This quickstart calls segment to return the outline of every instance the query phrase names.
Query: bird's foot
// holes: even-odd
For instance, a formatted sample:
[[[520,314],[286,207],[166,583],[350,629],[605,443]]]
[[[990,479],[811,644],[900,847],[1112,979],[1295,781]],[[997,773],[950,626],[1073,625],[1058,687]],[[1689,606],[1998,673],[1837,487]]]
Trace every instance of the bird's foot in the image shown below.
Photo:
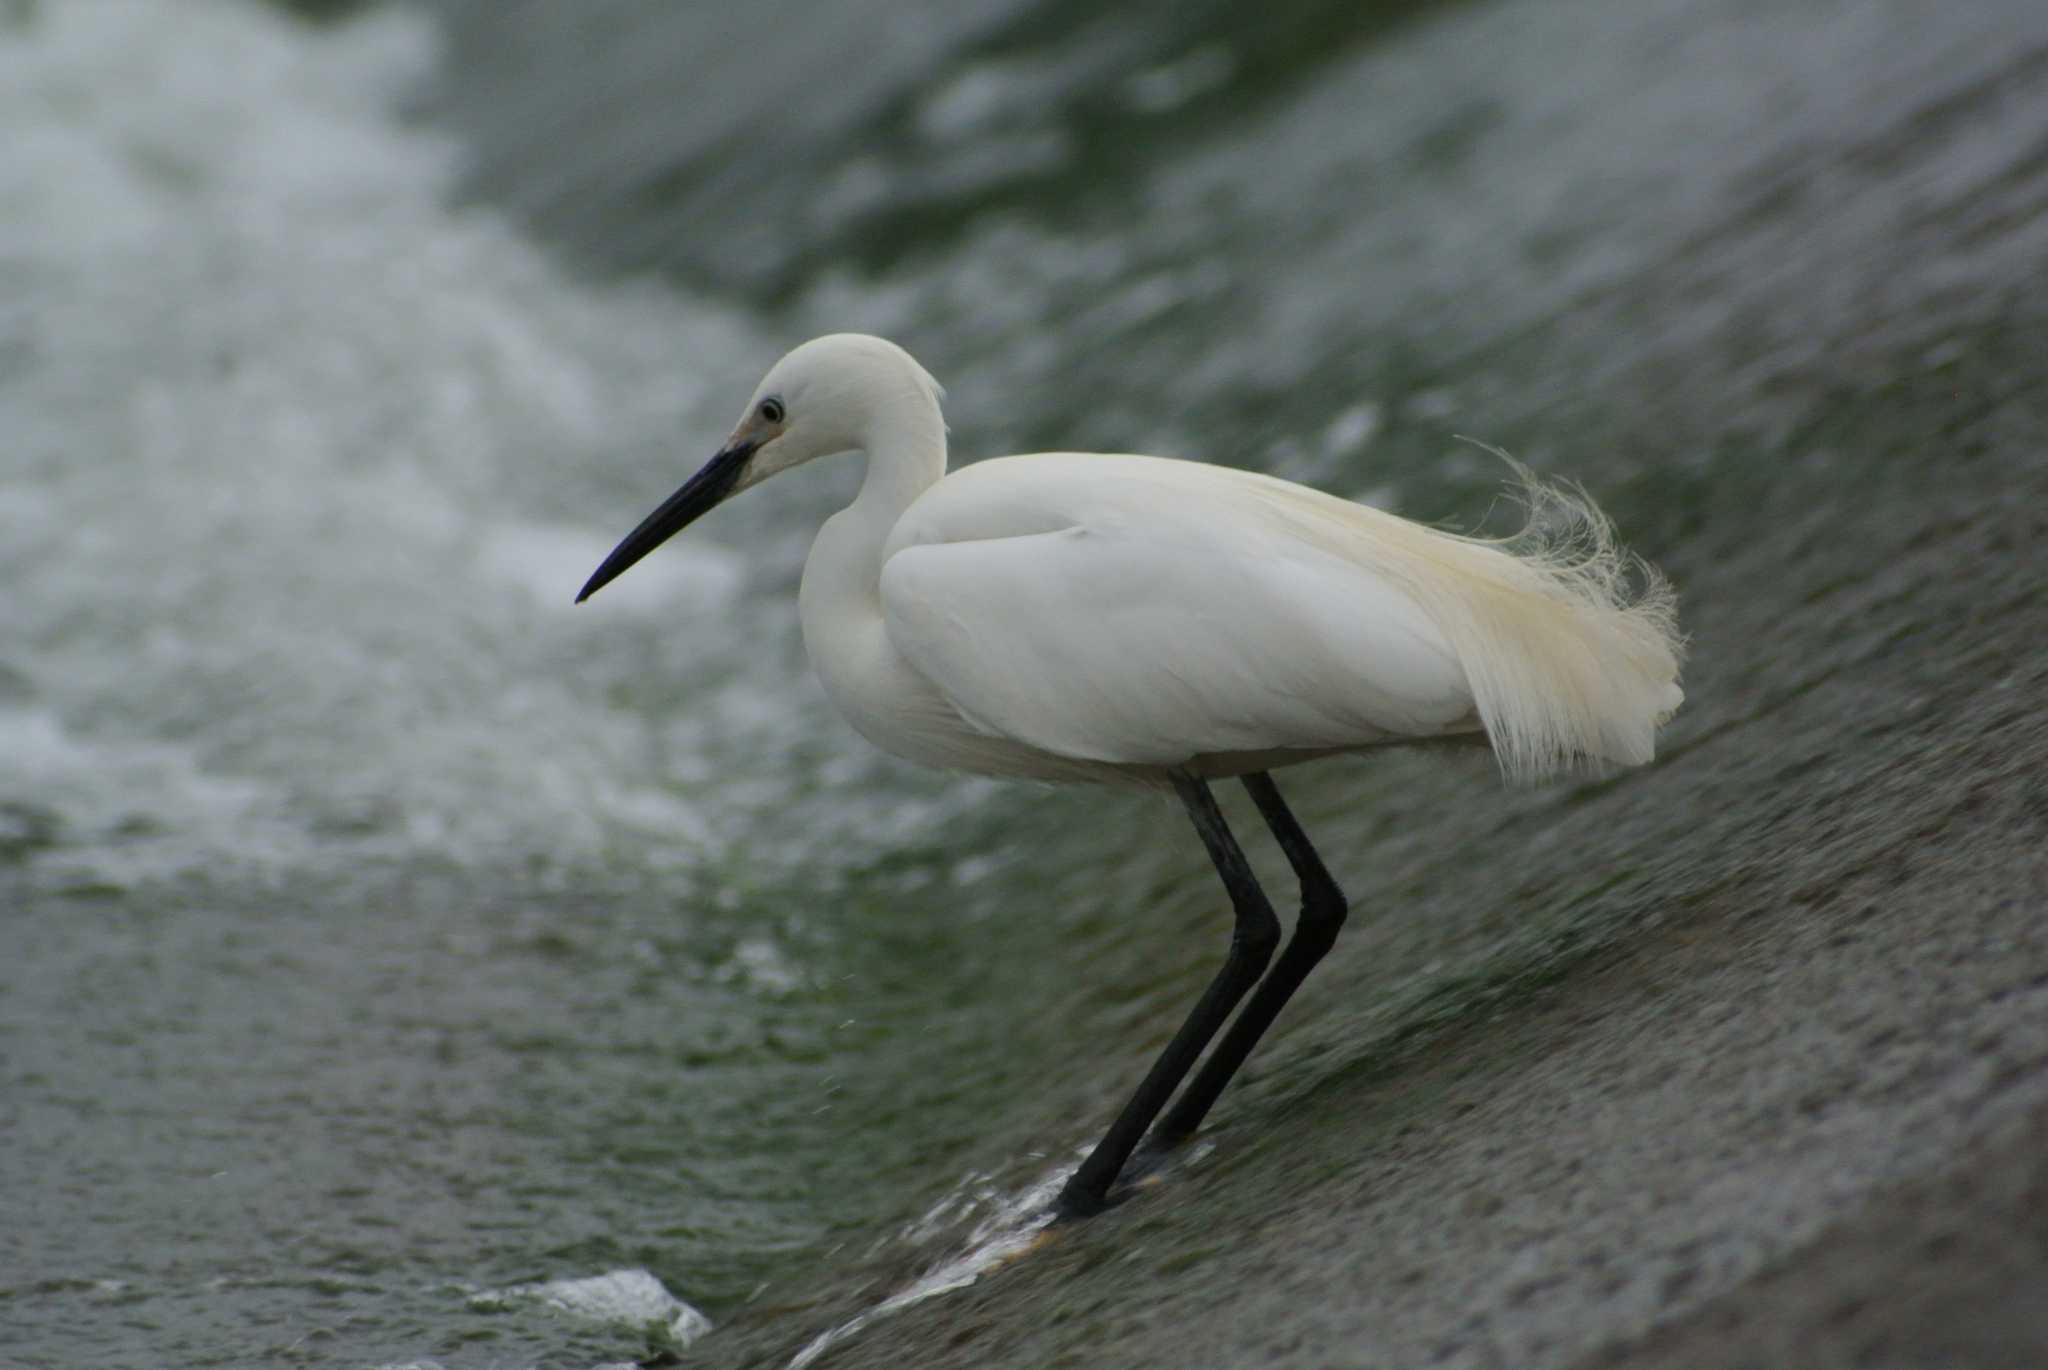
[[[1054,1201],[1055,1225],[1083,1220],[1122,1204],[1140,1190],[1162,1182],[1165,1171],[1191,1137],[1183,1135],[1167,1139],[1148,1139],[1130,1156],[1107,1189],[1096,1191],[1079,1187],[1070,1182]]]
[[[1122,1203],[1128,1196],[1128,1192],[1120,1192],[1114,1195],[1077,1188],[1070,1184],[1060,1192],[1054,1203],[1054,1225],[1064,1225],[1093,1217]]]

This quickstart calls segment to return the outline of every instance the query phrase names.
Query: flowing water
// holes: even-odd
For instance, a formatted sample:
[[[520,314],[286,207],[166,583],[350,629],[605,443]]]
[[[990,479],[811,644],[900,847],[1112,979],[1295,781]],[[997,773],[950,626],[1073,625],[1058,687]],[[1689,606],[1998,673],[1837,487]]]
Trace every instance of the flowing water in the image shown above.
[[[1857,349],[1954,369],[2029,323],[2041,260],[2042,18],[2035,0],[1758,6],[1738,0],[1116,6],[1025,0],[677,7],[641,1],[269,6],[249,0],[0,1],[0,1222],[0,1360],[27,1365],[597,1365],[688,1343],[708,1320],[778,1326],[779,1356],[1016,1226],[1021,1199],[1090,1142],[1215,963],[1228,916],[1179,814],[1163,802],[930,775],[875,755],[827,708],[797,640],[793,591],[811,531],[858,482],[857,460],[813,469],[725,508],[580,610],[569,599],[611,543],[712,450],[762,369],[794,341],[838,328],[894,335],[940,375],[960,458],[1046,446],[1171,452],[1272,470],[1433,520],[1484,521],[1499,474],[1460,432],[1584,481],[1653,558],[1703,576],[1778,473],[1811,497],[1848,479],[1867,508],[1918,498],[1898,454],[1855,457],[1829,441]],[[1484,759],[1394,756],[1328,766],[1289,785],[1353,877],[1416,892],[1500,827],[1545,823],[1571,793],[1498,794]],[[1375,1041],[1457,1013],[1461,986],[1525,970],[1613,930],[1479,909],[1417,927],[1392,909],[1360,913],[1344,1030]],[[1509,853],[1475,859],[1480,884],[1515,881]]]

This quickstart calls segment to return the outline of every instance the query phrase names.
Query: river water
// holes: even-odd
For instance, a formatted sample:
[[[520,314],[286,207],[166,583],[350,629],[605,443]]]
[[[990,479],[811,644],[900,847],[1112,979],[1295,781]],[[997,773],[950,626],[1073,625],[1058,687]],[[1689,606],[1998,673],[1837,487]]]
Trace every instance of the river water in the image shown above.
[[[1738,549],[1817,534],[1732,528],[1845,490],[1878,520],[1923,498],[1916,452],[1861,449],[1903,374],[1975,394],[2038,327],[2047,23],[2034,0],[1756,5],[1743,0],[1092,6],[1049,0],[680,7],[637,1],[268,6],[249,0],[13,0],[0,8],[0,928],[0,1359],[27,1365],[592,1365],[644,1356],[739,1319],[755,1337],[687,1353],[773,1362],[955,1257],[1094,1137],[1213,967],[1228,915],[1181,817],[1166,803],[930,775],[875,755],[829,710],[802,657],[793,592],[811,531],[859,479],[850,461],[735,502],[580,610],[569,599],[612,542],[711,451],[763,367],[804,336],[854,328],[902,340],[944,380],[959,458],[1047,446],[1168,452],[1266,469],[1429,519],[1483,526],[1499,474],[1462,433],[1584,482],[1684,591]],[[1522,858],[1480,839],[1564,813],[1575,791],[1500,794],[1484,759],[1397,756],[1325,766],[1289,786],[1353,883],[1415,894],[1447,860],[1504,889]],[[1519,921],[1497,908],[1415,927],[1392,904],[1358,916],[1343,1031],[1372,1041],[1456,1014],[1460,995],[1617,932],[1593,915]],[[1699,693],[1675,745],[1712,737],[1717,713]]]

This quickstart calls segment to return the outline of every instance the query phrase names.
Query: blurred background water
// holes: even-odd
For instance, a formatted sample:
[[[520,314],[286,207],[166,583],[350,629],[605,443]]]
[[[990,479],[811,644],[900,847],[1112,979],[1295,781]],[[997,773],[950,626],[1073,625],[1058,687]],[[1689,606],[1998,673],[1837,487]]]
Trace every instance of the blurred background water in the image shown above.
[[[1255,467],[1464,527],[1486,519],[1498,472],[1452,434],[1473,433],[1586,483],[1684,589],[1744,545],[1730,524],[1843,485],[1872,506],[1917,499],[1913,453],[1843,450],[1856,356],[1881,353],[1933,378],[2037,333],[2047,21],[2033,0],[1762,5],[1740,0],[1082,5],[1065,0],[667,6],[650,0],[464,0],[277,6],[239,0],[11,0],[0,8],[0,972],[0,1357],[30,1365],[590,1364],[648,1353],[673,1308],[580,1322],[505,1289],[642,1270],[717,1323],[747,1315],[820,1331],[848,1290],[954,1252],[979,1219],[1091,1140],[1214,964],[1228,922],[1205,864],[1168,805],[929,775],[875,755],[829,711],[802,658],[793,591],[811,531],[859,479],[851,461],[733,504],[580,611],[569,598],[614,540],[709,453],[766,364],[812,333],[857,328],[903,341],[947,383],[957,459],[1046,446],[1166,452]],[[1304,775],[1300,802],[1353,881],[1390,897],[1353,927],[1336,1025],[1272,1043],[1295,1066],[1428,1020],[1460,985],[1529,968],[1608,934],[1600,908],[1522,919],[1501,905],[1406,922],[1398,906],[1499,830],[1547,835],[1574,791],[1494,796],[1425,832],[1417,820],[1492,782],[1485,759],[1389,757]],[[1521,852],[1468,878],[1506,887]]]

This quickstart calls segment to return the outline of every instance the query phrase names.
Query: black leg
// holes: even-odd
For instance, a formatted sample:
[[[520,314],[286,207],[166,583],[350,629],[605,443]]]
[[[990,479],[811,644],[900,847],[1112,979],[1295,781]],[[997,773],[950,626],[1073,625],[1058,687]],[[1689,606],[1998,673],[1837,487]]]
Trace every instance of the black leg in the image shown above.
[[[1301,883],[1302,906],[1294,934],[1273,967],[1189,1087],[1155,1129],[1147,1149],[1167,1150],[1192,1136],[1229,1081],[1298,987],[1332,946],[1347,916],[1347,901],[1282,798],[1269,773],[1247,775],[1243,781]]]
[[[1206,784],[1190,776],[1176,775],[1172,781],[1231,896],[1236,924],[1223,966],[1101,1141],[1063,1188],[1057,1206],[1068,1217],[1089,1216],[1106,1206],[1108,1189],[1162,1107],[1233,1009],[1264,971],[1279,940],[1279,923]]]

